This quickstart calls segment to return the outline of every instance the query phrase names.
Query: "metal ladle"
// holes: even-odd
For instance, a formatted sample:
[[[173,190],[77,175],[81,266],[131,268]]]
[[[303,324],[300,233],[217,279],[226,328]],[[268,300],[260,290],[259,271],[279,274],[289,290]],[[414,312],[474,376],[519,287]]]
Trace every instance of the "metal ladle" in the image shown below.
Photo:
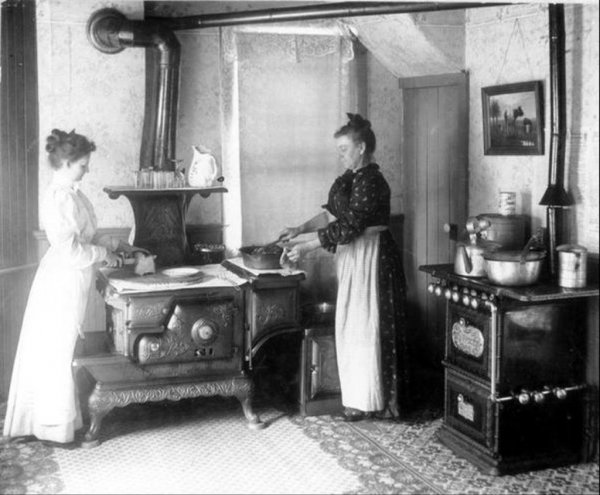
[[[531,247],[536,243],[541,241],[543,231],[540,227],[531,237],[528,241],[525,246],[522,250],[519,257],[520,264],[525,264],[527,255]]]

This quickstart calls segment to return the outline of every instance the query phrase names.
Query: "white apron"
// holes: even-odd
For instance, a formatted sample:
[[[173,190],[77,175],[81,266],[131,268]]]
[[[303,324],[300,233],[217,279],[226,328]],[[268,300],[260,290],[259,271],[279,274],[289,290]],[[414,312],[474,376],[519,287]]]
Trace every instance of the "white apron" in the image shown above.
[[[381,364],[379,321],[378,283],[379,233],[387,229],[384,225],[366,228],[364,233],[349,244],[338,244],[336,251],[336,266],[338,281],[335,324],[336,338],[336,350],[343,405],[363,411],[381,411],[384,407],[384,397]]]
[[[25,312],[12,375],[3,434],[10,437],[33,435],[41,439],[67,443],[74,439],[74,432],[83,426],[71,366],[75,344],[82,325],[95,270],[94,264],[106,258],[107,248],[90,244],[96,229],[96,218],[89,200],[72,186],[55,181],[46,194],[42,210],[44,223],[50,246],[41,261],[33,282]]]

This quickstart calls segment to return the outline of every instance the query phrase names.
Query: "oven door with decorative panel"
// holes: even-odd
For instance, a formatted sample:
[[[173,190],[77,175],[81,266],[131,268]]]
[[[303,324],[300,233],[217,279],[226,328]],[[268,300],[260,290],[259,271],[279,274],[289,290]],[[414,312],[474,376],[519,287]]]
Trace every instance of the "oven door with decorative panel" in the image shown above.
[[[489,356],[490,338],[490,316],[488,312],[477,311],[452,303],[448,303],[446,342],[446,363],[457,367],[465,371],[472,373],[485,380],[489,380],[490,376]]]
[[[328,326],[317,326],[305,329],[302,344],[300,386],[300,410],[302,415],[307,416],[338,413],[342,410],[341,393],[336,357],[335,340],[335,330],[334,325]]]
[[[208,291],[192,296],[181,296],[173,298],[170,302],[170,308],[166,315],[162,333],[141,335],[137,344],[137,359],[140,364],[147,365],[153,364],[190,362],[201,363],[206,371],[219,372],[237,370],[241,369],[243,341],[243,323],[242,298],[239,291],[231,289],[221,289],[213,291]]]
[[[469,378],[446,369],[446,389],[445,424],[455,430],[461,433],[486,449],[493,449],[493,413],[489,397],[490,393],[489,389],[468,379]]]
[[[280,286],[262,289],[256,288],[249,290],[246,310],[248,329],[250,336],[247,343],[250,356],[254,355],[264,342],[273,336],[285,331],[299,330],[299,310],[298,287],[296,282],[291,286],[287,286],[282,282]]]

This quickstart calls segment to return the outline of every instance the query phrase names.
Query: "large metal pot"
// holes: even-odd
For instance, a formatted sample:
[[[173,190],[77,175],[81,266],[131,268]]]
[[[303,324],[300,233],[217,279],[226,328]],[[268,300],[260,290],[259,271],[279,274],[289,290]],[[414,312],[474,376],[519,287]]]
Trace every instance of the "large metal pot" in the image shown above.
[[[497,243],[500,249],[506,250],[517,249],[524,245],[526,238],[526,217],[521,215],[504,215],[488,213],[484,213],[475,217],[487,227],[483,229],[485,238],[489,241]]]
[[[536,284],[540,275],[543,262],[547,254],[542,251],[531,251],[524,254],[522,251],[498,251],[496,252],[485,252],[484,257],[485,261],[487,278],[494,284],[506,286],[526,286]]]
[[[242,247],[240,251],[242,255],[242,261],[246,267],[254,269],[281,269],[280,260],[283,250],[283,249],[276,245],[273,244],[265,246],[259,246],[255,245]]]

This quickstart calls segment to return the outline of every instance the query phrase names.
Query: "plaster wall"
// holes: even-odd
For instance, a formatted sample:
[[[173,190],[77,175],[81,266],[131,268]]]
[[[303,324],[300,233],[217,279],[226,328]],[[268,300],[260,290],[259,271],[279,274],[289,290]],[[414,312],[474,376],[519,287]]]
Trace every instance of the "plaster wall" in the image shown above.
[[[391,215],[403,213],[403,183],[401,146],[403,109],[402,102],[402,93],[398,85],[398,79],[383,65],[370,52],[367,56],[367,114],[377,139],[377,146],[374,160],[380,165],[381,169],[391,188]]]
[[[82,189],[95,206],[100,227],[132,227],[133,213],[126,199],[111,200],[101,189],[107,185],[125,185],[133,183],[133,171],[138,168],[144,109],[144,50],[128,49],[114,55],[104,54],[93,47],[87,39],[86,24],[91,14],[100,8],[114,7],[131,19],[141,19],[143,15],[143,1],[114,1],[80,0],[76,2],[64,0],[37,0],[38,57],[40,153],[39,182],[40,200],[52,177],[45,150],[46,138],[54,127],[68,131],[72,129],[89,137],[96,143],[97,149],[92,155],[89,173],[82,182]]]
[[[220,97],[219,33],[215,28],[206,30],[182,31],[176,33],[181,45],[180,81],[176,147],[176,157],[182,161],[181,166],[188,170],[192,160],[192,145],[202,145],[211,150],[219,166],[222,164]],[[195,196],[189,206],[186,221],[191,224],[220,224],[222,220],[222,195],[214,194],[206,198]],[[223,186],[228,187],[227,176]],[[220,168],[219,175],[223,173]]]
[[[526,4],[503,7],[474,9],[467,11],[465,58],[470,77],[469,188],[469,214],[497,212],[498,190],[511,190],[517,192],[517,212],[532,216],[532,227],[545,226],[545,207],[538,205],[548,183],[550,129],[550,75],[548,9],[546,4]],[[566,54],[567,133],[565,170],[567,191],[575,198],[575,205],[566,212],[568,231],[565,241],[583,243],[592,253],[598,251],[598,5],[567,4],[565,8]],[[482,87],[530,81],[541,80],[543,84],[545,117],[544,155],[514,156],[483,155],[483,134],[481,92]]]
[[[546,4],[535,4],[493,8],[474,9],[467,12],[466,31],[466,65],[470,75],[469,191],[469,214],[497,211],[498,189],[517,191],[517,211],[532,215],[532,227],[545,226],[545,207],[538,204],[547,186],[549,161],[548,147],[550,136],[549,94],[550,86],[548,10]],[[599,124],[598,120],[599,98],[598,72],[599,68],[599,8],[597,4],[566,4],[565,9],[566,125],[565,187],[576,203],[565,211],[566,232],[562,241],[583,244],[594,256],[596,273],[589,271],[588,276],[597,278],[597,267],[599,223]],[[546,129],[544,156],[484,156],[483,151],[481,87],[533,80],[543,80]],[[598,382],[598,298],[593,298],[589,302],[587,340],[589,352],[587,367],[587,381],[596,387],[596,402]]]

